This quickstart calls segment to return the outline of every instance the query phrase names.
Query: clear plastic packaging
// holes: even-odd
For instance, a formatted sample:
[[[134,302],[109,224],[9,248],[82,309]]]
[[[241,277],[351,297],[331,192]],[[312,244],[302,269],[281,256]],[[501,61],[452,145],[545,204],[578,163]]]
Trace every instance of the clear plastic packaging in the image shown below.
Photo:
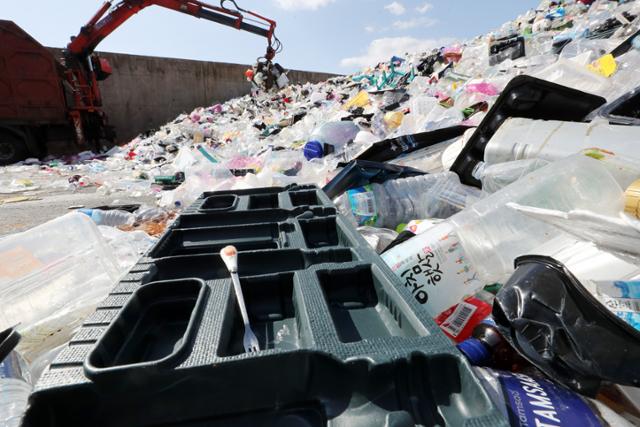
[[[92,312],[98,302],[104,298],[119,279],[120,273],[117,262],[99,232],[96,225],[88,216],[78,213],[70,213],[22,233],[15,234],[0,240],[0,300],[2,304],[0,315],[0,329],[17,325],[24,341],[31,344],[33,355],[62,343],[71,336],[84,317]]]

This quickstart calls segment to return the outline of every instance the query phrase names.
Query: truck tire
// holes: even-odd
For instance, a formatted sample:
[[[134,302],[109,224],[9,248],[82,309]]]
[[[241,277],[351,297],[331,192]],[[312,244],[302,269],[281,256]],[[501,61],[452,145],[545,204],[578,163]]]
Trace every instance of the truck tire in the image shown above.
[[[27,158],[29,151],[23,139],[9,132],[0,130],[0,165],[9,165],[18,162]]]

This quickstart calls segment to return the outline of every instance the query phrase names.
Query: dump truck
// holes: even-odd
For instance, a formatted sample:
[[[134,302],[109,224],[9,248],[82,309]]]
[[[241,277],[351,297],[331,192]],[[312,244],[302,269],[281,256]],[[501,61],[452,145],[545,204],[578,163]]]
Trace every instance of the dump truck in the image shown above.
[[[109,77],[113,73],[110,64],[95,52],[97,45],[130,18],[148,6],[158,6],[265,37],[268,41],[267,52],[257,60],[270,62],[281,49],[281,43],[275,35],[276,22],[253,12],[241,8],[232,0],[221,0],[220,7],[194,0],[121,0],[117,2],[106,1],[92,18],[68,44],[61,58],[56,58],[51,50],[42,45],[13,22],[0,20],[0,165],[11,164],[29,157],[41,157],[47,154],[60,154],[71,151],[92,150],[97,151],[115,141],[115,134],[104,111],[99,82]]]

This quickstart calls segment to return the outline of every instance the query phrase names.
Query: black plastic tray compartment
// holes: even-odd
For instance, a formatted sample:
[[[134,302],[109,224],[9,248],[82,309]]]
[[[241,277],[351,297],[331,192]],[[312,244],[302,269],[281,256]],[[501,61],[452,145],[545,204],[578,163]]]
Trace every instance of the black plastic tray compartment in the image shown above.
[[[343,248],[341,249],[328,249],[321,251],[304,251],[296,249],[269,250],[242,252],[238,252],[238,275],[243,276],[254,276],[293,271],[304,270],[314,265],[326,263],[337,263],[354,261],[357,257],[351,249]],[[143,283],[179,279],[189,277],[195,277],[205,280],[212,280],[225,279],[229,277],[229,273],[219,254],[202,254],[198,255],[177,256],[158,259],[152,265],[149,272],[143,277]]]
[[[332,207],[313,207],[311,208],[299,207],[291,210],[281,209],[270,209],[247,211],[238,211],[211,213],[189,214],[183,214],[173,223],[172,228],[191,228],[239,225],[272,222],[283,222],[290,218],[294,218],[309,212],[311,217],[319,217],[332,215],[336,215],[336,209]]]
[[[510,81],[471,137],[450,169],[458,174],[462,183],[480,188],[482,183],[472,175],[479,162],[484,162],[484,151],[491,138],[507,118],[514,117],[527,118],[541,120],[582,121],[591,112],[607,102],[605,98],[529,76],[523,75],[514,78]]]
[[[170,256],[209,253],[215,253],[227,245],[234,245],[239,251],[266,249],[276,249],[287,246],[288,240],[286,234],[294,231],[294,224],[284,223],[265,223],[261,224],[250,224],[239,227],[214,227],[187,229],[169,230],[148,255],[153,258],[161,258]]]
[[[248,209],[252,210],[259,209],[271,209],[279,207],[279,193],[274,193],[270,194],[262,194],[250,195],[249,198]]]
[[[315,190],[305,190],[303,191],[295,191],[289,192],[289,196],[291,200],[292,206],[307,206],[322,205],[318,198],[317,191]]]
[[[201,279],[180,280],[150,283],[137,290],[96,345],[85,362],[85,374],[92,379],[111,372],[129,369],[144,365],[156,367],[172,366],[188,350],[190,342],[197,328],[198,317],[205,300],[207,288]]]
[[[395,298],[391,296],[383,284],[386,280],[378,268],[371,265],[364,265],[349,269],[323,270],[317,272],[318,278],[326,300],[336,331],[341,342],[348,343],[374,338],[395,336],[408,337],[419,335],[411,320],[401,311]]]
[[[368,377],[367,391],[366,396],[370,397],[368,420],[354,420],[345,425],[360,427],[376,425],[391,425],[404,427],[423,426],[465,426],[469,417],[480,417],[488,415],[491,410],[491,403],[473,376],[464,373],[462,364],[458,358],[449,354],[430,356],[416,354],[409,359],[374,368]],[[501,425],[495,422],[487,421],[487,425]],[[397,422],[390,423],[391,419]]]
[[[470,418],[488,416],[492,409],[488,396],[484,393],[473,376],[465,372],[464,366],[460,359],[450,354],[442,354],[431,356],[415,353],[412,357],[387,364],[367,368],[358,373],[354,369],[344,374],[343,384],[334,376],[324,375],[344,388],[340,394],[336,388],[321,400],[326,402],[327,416],[331,421],[331,426],[365,427],[378,426],[410,427],[425,426],[466,426]],[[494,418],[485,420],[487,426],[505,425]]]
[[[201,211],[215,211],[232,210],[237,206],[238,202],[238,197],[230,194],[231,195],[216,195],[205,198],[200,208]]]
[[[237,197],[246,196],[256,195],[263,194],[277,194],[287,190],[283,187],[263,187],[261,188],[250,189],[240,190],[229,190],[214,192],[205,192],[201,195],[200,199],[205,199],[212,196],[230,195],[239,196]]]
[[[294,273],[281,273],[273,275],[244,278],[241,279],[241,286],[252,329],[258,339],[261,351],[269,349],[294,350],[299,348],[299,333],[294,281]],[[230,292],[227,314],[222,325],[222,337],[218,352],[220,356],[225,357],[244,353],[243,341],[244,331],[244,326],[234,292]]]
[[[301,220],[298,221],[308,248],[312,249],[335,246],[355,246],[356,244],[352,242],[338,225],[336,216],[330,216],[330,217]]]

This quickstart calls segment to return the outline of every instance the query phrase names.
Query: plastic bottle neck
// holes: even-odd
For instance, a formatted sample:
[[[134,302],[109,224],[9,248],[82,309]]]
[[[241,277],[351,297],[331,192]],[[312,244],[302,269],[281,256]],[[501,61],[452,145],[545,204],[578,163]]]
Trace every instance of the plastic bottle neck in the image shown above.
[[[478,366],[483,366],[488,364],[491,360],[491,354],[489,350],[485,344],[477,338],[470,338],[457,345],[457,347],[467,358],[471,364]]]

